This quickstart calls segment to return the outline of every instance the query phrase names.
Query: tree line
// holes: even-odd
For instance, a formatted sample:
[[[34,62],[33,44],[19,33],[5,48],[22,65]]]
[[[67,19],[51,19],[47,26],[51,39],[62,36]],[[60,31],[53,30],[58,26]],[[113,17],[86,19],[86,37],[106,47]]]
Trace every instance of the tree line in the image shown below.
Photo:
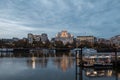
[[[4,41],[0,40],[0,48],[72,48],[70,49],[78,47],[76,48],[79,48],[84,47],[97,49],[98,51],[101,50],[105,50],[103,49],[110,50],[112,49],[116,47],[114,46],[116,45],[112,44],[99,43],[97,42],[91,43],[86,41],[80,42],[79,45],[77,41],[73,41],[73,43],[69,43],[63,44],[63,42],[61,41],[56,41],[52,42],[48,41],[47,42],[37,41],[33,41],[33,43],[32,44],[27,41],[29,40],[20,40],[11,42],[7,41]]]

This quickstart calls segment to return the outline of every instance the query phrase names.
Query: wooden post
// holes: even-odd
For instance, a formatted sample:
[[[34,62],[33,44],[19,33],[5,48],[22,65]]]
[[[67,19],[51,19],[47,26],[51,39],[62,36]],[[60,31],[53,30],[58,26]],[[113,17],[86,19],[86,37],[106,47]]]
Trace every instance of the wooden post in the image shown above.
[[[118,63],[117,58],[117,49],[115,47],[115,69],[117,66],[117,61]]]
[[[83,80],[82,73],[83,62],[82,57],[82,47],[80,50],[76,50],[76,57],[75,55],[76,63],[76,80],[79,80],[77,79],[82,80]],[[79,62],[78,63],[78,61],[79,61]],[[79,70],[78,71],[78,69],[79,69]]]
[[[80,63],[81,61],[80,66],[79,72],[80,72],[79,80],[83,80],[83,75],[81,74],[83,74],[82,70],[83,64],[83,60],[82,55],[83,57],[82,52],[82,46],[81,49],[79,52],[80,58]]]
[[[118,75],[117,68],[115,68],[115,80],[118,80]]]
[[[82,46],[81,48],[80,54],[81,58],[81,66],[83,66],[83,59],[82,56],[83,58],[82,50]]]
[[[77,80],[77,51],[75,51],[75,55],[76,65],[75,69],[76,67],[76,74],[75,72],[76,76],[76,80]]]

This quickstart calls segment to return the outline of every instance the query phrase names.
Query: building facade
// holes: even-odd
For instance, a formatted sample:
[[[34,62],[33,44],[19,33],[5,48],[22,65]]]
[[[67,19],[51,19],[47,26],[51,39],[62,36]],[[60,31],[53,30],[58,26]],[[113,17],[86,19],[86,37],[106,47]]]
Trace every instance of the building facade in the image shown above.
[[[34,40],[35,41],[37,42],[40,41],[44,43],[48,41],[48,37],[47,34],[44,33],[40,35],[34,35],[30,33],[28,35],[28,42],[32,44]]]
[[[92,46],[96,41],[96,37],[92,36],[77,36],[76,41],[76,45],[78,45],[78,46],[82,44],[86,44],[87,42],[91,44]]]
[[[21,39],[14,37],[11,39],[14,41],[19,41]]]
[[[97,43],[102,44],[100,43],[104,44],[109,45],[111,44],[111,40],[103,38],[98,38],[97,41]]]
[[[115,36],[110,39],[112,44],[115,44],[116,47],[120,47],[120,35],[116,35],[118,36]]]
[[[76,40],[77,38],[77,41],[83,42],[81,41],[86,41],[92,43],[94,43],[96,40],[97,39],[93,36],[77,36]]]
[[[28,43],[33,43],[33,37],[34,39],[33,34],[29,33],[28,36]]]
[[[46,33],[42,33],[41,36],[41,40],[44,44],[45,43],[48,41],[48,37]]]
[[[55,41],[62,41],[64,45],[68,43],[73,43],[74,36],[66,31],[65,30],[63,31],[57,33],[59,34],[56,34]]]

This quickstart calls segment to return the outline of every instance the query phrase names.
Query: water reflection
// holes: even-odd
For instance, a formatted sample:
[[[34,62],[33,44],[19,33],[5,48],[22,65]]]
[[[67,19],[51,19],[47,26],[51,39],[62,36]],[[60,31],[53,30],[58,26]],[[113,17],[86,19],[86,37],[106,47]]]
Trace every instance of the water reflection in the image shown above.
[[[64,55],[61,57],[56,57],[52,58],[48,57],[39,58],[33,57],[27,60],[27,65],[33,69],[38,68],[45,68],[50,67],[46,65],[48,64],[54,66],[55,66],[64,72],[68,71],[67,70],[67,69],[75,67],[74,66],[74,58],[73,57],[69,57],[69,56]],[[52,63],[54,64],[51,64]]]
[[[76,80],[120,80],[120,72],[119,72],[117,68],[117,70],[115,69],[101,69],[87,68],[83,68],[82,70],[82,74],[78,73],[80,74],[76,74]]]
[[[74,62],[74,58],[69,56],[64,55],[60,57],[47,57],[39,58],[35,57],[29,58],[0,58],[0,80],[55,80],[53,79],[58,80],[74,80],[75,76],[74,72],[75,72]],[[71,77],[68,77],[69,76]]]
[[[60,58],[55,58],[54,60],[54,64],[63,71],[66,72],[66,70],[74,66],[73,63],[74,65],[74,59],[72,57],[68,57],[64,55]]]
[[[37,68],[46,68],[47,66],[48,60],[49,59],[45,57],[41,58],[31,57],[33,58],[31,58],[27,60],[28,67],[30,67],[34,69]]]
[[[34,57],[32,57],[31,60],[32,68],[35,69],[36,65],[35,66],[36,60],[35,62],[36,58]]]
[[[62,56],[56,57],[58,56],[52,57],[43,57],[39,58],[35,57],[27,58],[0,58],[0,80],[75,80],[77,75],[79,76],[82,75],[80,79],[78,80],[120,80],[120,70],[112,69],[101,70],[97,70],[93,68],[80,68],[79,71],[82,71],[82,74],[76,74],[75,71],[75,58],[64,54]]]
[[[85,75],[88,77],[100,77],[104,76],[109,77],[113,75],[113,71],[111,70],[99,70],[89,69],[85,69]]]

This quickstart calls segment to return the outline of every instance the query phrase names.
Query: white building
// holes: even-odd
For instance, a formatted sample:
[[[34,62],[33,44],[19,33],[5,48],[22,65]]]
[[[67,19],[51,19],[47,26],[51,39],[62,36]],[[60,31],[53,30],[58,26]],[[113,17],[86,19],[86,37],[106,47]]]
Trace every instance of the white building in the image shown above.
[[[48,37],[46,33],[42,33],[44,34],[41,34],[41,41],[44,43],[48,41]]]
[[[78,46],[82,44],[90,43],[91,47],[96,41],[96,38],[93,36],[77,36],[76,41],[76,45]]]
[[[76,40],[77,38],[77,41],[83,42],[81,41],[86,41],[92,43],[94,43],[96,40],[97,39],[93,36],[77,36]]]
[[[74,36],[69,33],[66,31],[62,31],[58,33],[55,38],[55,41],[62,41],[64,45],[68,43],[73,43]]]
[[[33,35],[34,41],[40,41],[41,39],[41,35]]]
[[[35,41],[38,41],[36,42],[41,41],[44,43],[48,41],[48,37],[47,34],[44,33],[40,35],[34,35],[30,33],[28,35],[28,42],[32,44],[34,40]]]
[[[28,36],[28,41],[29,43],[33,43],[33,38],[34,40],[33,34],[29,33]]]

